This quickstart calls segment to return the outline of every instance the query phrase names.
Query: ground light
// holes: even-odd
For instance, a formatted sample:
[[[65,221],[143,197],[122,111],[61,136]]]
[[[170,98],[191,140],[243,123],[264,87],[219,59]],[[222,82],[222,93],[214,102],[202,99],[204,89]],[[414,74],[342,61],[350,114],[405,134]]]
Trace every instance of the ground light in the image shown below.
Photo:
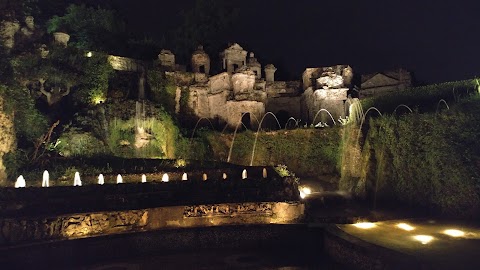
[[[361,229],[369,229],[373,228],[377,226],[375,223],[367,222],[359,222],[352,225],[354,226]]]
[[[406,231],[411,231],[415,229],[414,227],[406,223],[398,223],[396,226],[397,228],[402,229]]]
[[[416,235],[412,237],[414,238],[414,239],[420,242],[425,245],[426,244],[427,244],[433,240],[434,238],[432,236],[428,235]]]

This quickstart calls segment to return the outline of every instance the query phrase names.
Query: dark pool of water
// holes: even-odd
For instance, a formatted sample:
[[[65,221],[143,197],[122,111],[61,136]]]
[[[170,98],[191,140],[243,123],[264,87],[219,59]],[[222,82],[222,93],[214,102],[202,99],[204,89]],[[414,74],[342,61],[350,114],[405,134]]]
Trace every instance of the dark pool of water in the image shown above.
[[[300,247],[292,246],[291,248],[279,250],[275,249],[265,250],[217,250],[213,249],[209,250],[175,253],[151,254],[138,257],[98,263],[80,267],[77,269],[108,270],[129,270],[152,269],[238,269],[260,269],[265,270],[269,269],[288,270],[319,269],[344,269],[342,266],[334,262],[324,255],[319,248],[312,247],[311,250]]]

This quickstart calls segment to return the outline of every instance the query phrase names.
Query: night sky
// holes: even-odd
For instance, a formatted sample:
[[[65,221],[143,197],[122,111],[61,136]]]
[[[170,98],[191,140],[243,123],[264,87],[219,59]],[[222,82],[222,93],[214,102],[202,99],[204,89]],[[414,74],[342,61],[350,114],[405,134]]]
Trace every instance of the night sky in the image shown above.
[[[414,72],[417,81],[432,83],[470,78],[480,75],[480,61],[478,53],[480,49],[480,4],[475,1],[434,1],[424,0],[412,1],[408,0],[370,1],[351,0],[335,1],[305,0],[245,0],[237,1],[242,19],[224,42],[237,42],[247,50],[254,51],[262,64],[272,63],[280,69],[287,79],[299,79],[305,67],[328,66],[338,64],[350,64],[357,73],[368,73],[402,67]],[[194,0],[173,1],[137,0],[124,3],[122,7],[129,25],[153,35],[162,35],[163,27],[174,26],[178,22],[179,12],[189,8]]]

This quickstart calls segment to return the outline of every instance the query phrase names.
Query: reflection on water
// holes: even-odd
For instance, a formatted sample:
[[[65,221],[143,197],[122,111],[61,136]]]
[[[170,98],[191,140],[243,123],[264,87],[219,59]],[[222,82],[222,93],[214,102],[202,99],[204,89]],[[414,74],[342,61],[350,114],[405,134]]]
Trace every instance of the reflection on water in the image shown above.
[[[144,256],[116,262],[102,263],[81,268],[79,269],[104,270],[123,270],[158,269],[245,269],[280,270],[326,269],[342,269],[341,266],[333,262],[323,255],[318,247],[306,252],[306,250],[299,252],[297,247],[292,246],[290,250],[273,250],[269,247],[264,250],[243,251],[237,250],[208,250],[196,252],[185,252],[172,254]]]

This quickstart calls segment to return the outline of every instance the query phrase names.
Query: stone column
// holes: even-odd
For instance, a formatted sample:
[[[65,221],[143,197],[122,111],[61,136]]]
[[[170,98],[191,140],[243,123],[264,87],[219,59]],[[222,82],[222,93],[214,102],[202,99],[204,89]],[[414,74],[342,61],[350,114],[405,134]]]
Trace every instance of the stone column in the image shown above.
[[[274,73],[275,73],[277,69],[271,64],[267,64],[264,69],[266,82],[274,82]]]

